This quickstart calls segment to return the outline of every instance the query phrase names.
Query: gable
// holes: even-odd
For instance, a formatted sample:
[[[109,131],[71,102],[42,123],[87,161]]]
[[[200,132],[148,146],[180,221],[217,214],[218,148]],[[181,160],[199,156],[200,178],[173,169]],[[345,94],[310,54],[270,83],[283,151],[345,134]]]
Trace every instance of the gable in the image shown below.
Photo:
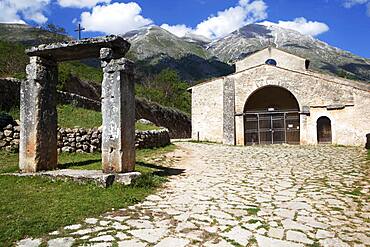
[[[236,73],[259,65],[265,64],[267,60],[272,59],[276,61],[278,67],[284,68],[297,71],[306,71],[306,59],[302,58],[280,50],[272,47],[270,47],[255,53],[251,55],[240,61],[236,62]]]

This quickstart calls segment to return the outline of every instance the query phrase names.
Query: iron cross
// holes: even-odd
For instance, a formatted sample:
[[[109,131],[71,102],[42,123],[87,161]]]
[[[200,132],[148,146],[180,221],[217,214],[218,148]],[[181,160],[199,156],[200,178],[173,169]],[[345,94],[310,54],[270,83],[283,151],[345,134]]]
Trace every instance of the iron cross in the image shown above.
[[[74,31],[77,32],[78,32],[78,40],[82,39],[81,38],[81,31],[84,31],[85,29],[86,28],[82,28],[80,23],[79,25],[78,23],[78,28]]]

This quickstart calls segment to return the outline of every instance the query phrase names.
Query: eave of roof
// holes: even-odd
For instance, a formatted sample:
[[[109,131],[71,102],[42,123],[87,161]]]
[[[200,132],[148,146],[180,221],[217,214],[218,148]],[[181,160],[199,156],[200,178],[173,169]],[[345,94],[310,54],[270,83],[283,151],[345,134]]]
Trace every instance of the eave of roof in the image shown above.
[[[256,68],[268,66],[268,67],[282,70],[306,76],[310,76],[319,79],[338,84],[348,86],[364,91],[370,92],[370,83],[368,83],[364,81],[356,81],[331,75],[309,70],[304,71],[298,71],[280,67],[278,66],[274,66],[263,64],[261,64],[256,66],[245,69],[226,76],[221,77],[209,80],[193,86],[193,87],[188,88],[188,91],[190,91],[194,88],[209,83],[214,82],[214,81],[227,78],[240,74],[256,69]],[[334,80],[339,80],[344,82],[345,83],[341,83]]]

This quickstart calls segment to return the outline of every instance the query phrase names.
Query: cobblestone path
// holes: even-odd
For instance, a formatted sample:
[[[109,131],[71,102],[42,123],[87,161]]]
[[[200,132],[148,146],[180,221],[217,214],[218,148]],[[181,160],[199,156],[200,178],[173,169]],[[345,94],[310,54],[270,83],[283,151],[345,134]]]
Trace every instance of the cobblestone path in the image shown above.
[[[132,207],[107,213],[98,218],[87,219],[80,224],[66,227],[50,234],[44,240],[51,246],[69,246],[73,245],[134,247],[139,246],[177,247],[186,246],[293,246],[330,246],[334,247],[347,246],[370,246],[369,163],[365,161],[366,155],[365,151],[359,148],[349,148],[326,146],[289,146],[233,147],[209,144],[177,143],[182,157],[174,166],[187,170],[181,175],[173,176],[163,189],[156,194],[147,197],[145,201]],[[19,244],[38,244],[41,240],[26,239]]]

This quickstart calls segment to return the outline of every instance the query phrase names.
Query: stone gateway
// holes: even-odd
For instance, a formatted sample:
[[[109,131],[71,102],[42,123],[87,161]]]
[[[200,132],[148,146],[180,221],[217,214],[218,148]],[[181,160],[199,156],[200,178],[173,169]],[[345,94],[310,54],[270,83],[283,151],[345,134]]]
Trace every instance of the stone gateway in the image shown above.
[[[332,144],[365,146],[366,136],[370,131],[370,84],[358,82],[316,72],[309,70],[310,61],[288,53],[273,47],[269,47],[250,56],[236,63],[236,72],[228,76],[209,81],[196,85],[189,89],[192,93],[192,140],[220,142],[230,145],[279,144],[283,143],[294,144]]]
[[[26,53],[30,58],[30,63],[27,67],[27,80],[21,83],[20,104],[20,116],[21,120],[19,154],[19,164],[21,172],[34,172],[57,169],[57,92],[56,87],[58,80],[58,62],[91,58],[100,58],[103,70],[102,95],[103,128],[102,139],[102,168],[104,173],[117,172],[133,172],[135,164],[135,102],[133,72],[133,63],[124,58],[130,47],[129,43],[121,37],[115,36],[104,37],[44,45],[27,49]]]

